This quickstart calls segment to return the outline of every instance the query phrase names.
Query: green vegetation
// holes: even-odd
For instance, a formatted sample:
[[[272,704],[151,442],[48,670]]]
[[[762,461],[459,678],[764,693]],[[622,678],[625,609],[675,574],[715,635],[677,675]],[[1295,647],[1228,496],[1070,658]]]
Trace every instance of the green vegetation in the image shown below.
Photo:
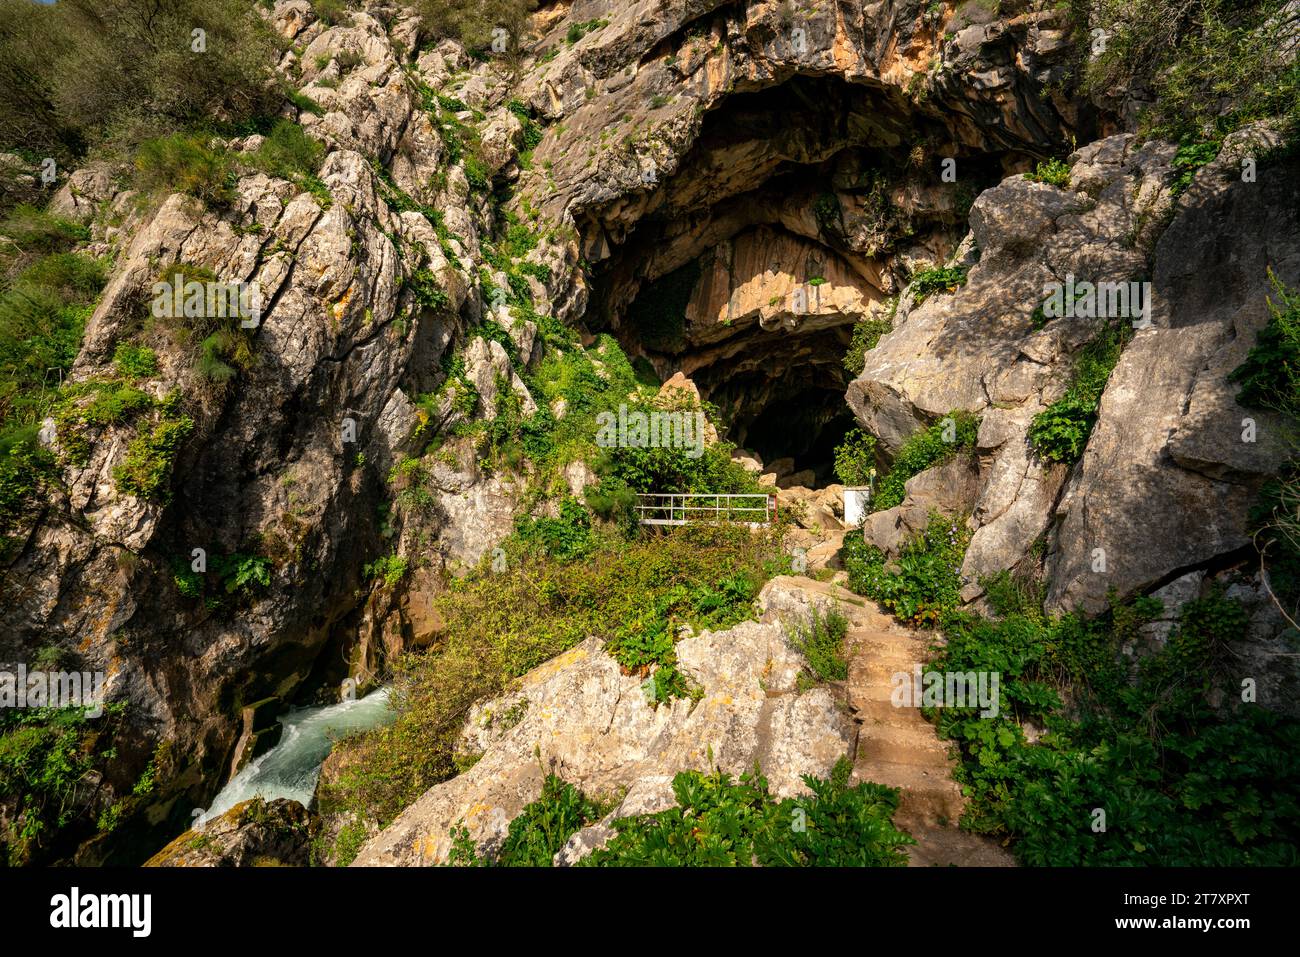
[[[1149,132],[1175,141],[1189,135],[1201,136],[1207,128],[1224,135],[1256,119],[1279,116],[1292,131],[1300,117],[1300,67],[1288,53],[1293,20],[1284,13],[1286,0],[1201,0],[1195,3],[1167,0],[1136,4],[1123,0],[1106,0],[1092,5],[1090,17],[1081,22],[1080,38],[1098,28],[1106,32],[1105,50],[1089,61],[1083,79],[1084,93],[1103,99],[1134,88],[1147,88],[1155,96],[1142,122]]]
[[[509,52],[516,52],[518,47],[518,35],[537,5],[536,0],[476,0],[469,2],[462,0],[404,0],[405,4],[415,10],[421,16],[421,37],[428,41],[449,38],[459,39],[471,51],[485,51],[491,48],[494,29],[501,28],[509,31]]]
[[[1026,174],[1026,178],[1031,181],[1049,184],[1064,189],[1068,189],[1070,185],[1071,168],[1068,163],[1058,159],[1052,159],[1037,164],[1033,172]]]
[[[897,296],[890,300],[888,316],[865,319],[855,324],[849,348],[844,357],[844,368],[854,376],[860,375],[863,370],[866,353],[875,348],[882,336],[892,330],[894,316],[897,306]]]
[[[609,809],[589,799],[576,788],[553,774],[548,774],[544,781],[541,797],[525,807],[511,823],[505,840],[496,856],[490,859],[480,858],[463,825],[452,829],[453,845],[448,858],[449,866],[551,867],[554,857],[574,833],[601,818]]]
[[[1184,866],[1296,865],[1300,827],[1300,773],[1289,756],[1300,741],[1300,722],[1275,716],[1252,704],[1233,703],[1235,678],[1226,646],[1246,629],[1245,614],[1237,603],[1215,593],[1187,604],[1164,649],[1141,660],[1135,681],[1117,649],[1138,637],[1137,628],[1159,610],[1159,603],[1144,598],[1088,623],[1074,616],[1051,620],[1022,600],[994,608],[1004,615],[994,622],[959,613],[944,618],[945,643],[931,667],[939,671],[1001,673],[1001,710],[995,718],[980,718],[975,709],[945,708],[938,713],[939,731],[959,746],[963,761],[959,776],[971,799],[962,825],[974,831],[1009,839],[1022,862],[1029,865]],[[1215,686],[1228,692],[1226,704],[1216,712],[1206,702]],[[1030,721],[1043,731],[1034,745],[1027,742],[1023,726]],[[1098,809],[1105,813],[1104,830],[1096,828]]]
[[[221,147],[207,145],[205,136],[177,132],[142,142],[135,155],[135,188],[152,195],[184,191],[214,206],[225,205],[233,199],[235,175],[231,158]]]
[[[364,567],[364,573],[367,578],[376,578],[381,580],[386,588],[393,588],[406,575],[409,565],[407,558],[394,555],[387,555],[368,563]]]
[[[116,348],[113,361],[116,371],[125,380],[132,383],[156,377],[158,373],[157,355],[153,349],[121,342]]]
[[[1180,195],[1189,188],[1197,173],[1201,168],[1216,159],[1222,147],[1222,138],[1203,139],[1197,136],[1188,135],[1181,141],[1171,165],[1175,175],[1170,187],[1174,196]]]
[[[218,116],[233,130],[275,115],[283,97],[273,71],[282,42],[267,20],[242,0],[177,0],[161,5],[148,0],[115,0],[107,4],[73,0],[46,5],[6,0],[0,4],[0,130],[0,149],[37,157],[54,157],[62,169],[70,168],[89,151],[120,159],[130,157],[139,143],[208,126]],[[203,30],[204,51],[194,50],[194,31]]]
[[[676,642],[680,626],[721,627],[750,615],[750,599],[765,580],[790,570],[776,534],[756,534],[741,526],[691,525],[665,535],[629,541],[609,530],[594,530],[585,559],[553,558],[537,540],[514,535],[503,544],[504,568],[489,555],[469,577],[453,580],[450,589],[434,601],[446,624],[436,651],[404,656],[395,664],[397,722],[349,739],[339,745],[348,755],[340,780],[323,788],[322,805],[326,813],[341,813],[385,825],[433,784],[458,773],[456,744],[470,706],[502,692],[512,680],[593,635],[605,641],[623,661],[637,662],[638,673],[665,671],[663,649],[638,638],[630,623],[640,622],[645,629]],[[665,678],[646,690],[657,698],[674,690]]]
[[[40,423],[61,403],[60,384],[76,358],[86,322],[105,279],[104,263],[67,250],[89,236],[81,225],[51,217],[29,206],[20,206],[0,223],[0,235],[8,241],[0,244],[0,562],[8,560],[20,537],[10,534],[29,519],[46,486],[58,480],[54,458],[37,440]]]
[[[848,572],[850,589],[873,599],[905,623],[918,626],[935,626],[959,607],[962,584],[960,569],[971,534],[964,520],[931,513],[926,529],[903,546],[896,561],[887,561],[880,549],[868,544],[859,536],[846,536],[842,554],[845,567]]]
[[[737,783],[720,770],[706,775],[692,771],[677,774],[672,784],[678,805],[658,813],[614,820],[615,835],[606,846],[581,861],[584,866],[905,866],[905,847],[915,842],[891,823],[898,804],[898,790],[869,782],[848,786],[852,768],[848,759],[839,759],[829,779],[802,778],[813,793],[811,797],[776,799],[759,770],[742,775]]]
[[[826,682],[847,680],[848,674],[848,662],[843,656],[843,643],[847,634],[848,620],[837,608],[825,608],[815,605],[804,619],[791,622],[784,627],[787,644],[804,656],[805,666],[798,683],[801,690]]]
[[[875,474],[876,438],[859,428],[854,428],[847,433],[842,443],[835,449],[834,470],[836,475],[843,484],[850,487],[870,485]]]
[[[1055,462],[1076,462],[1082,454],[1095,423],[1099,404],[1109,378],[1131,333],[1123,323],[1111,323],[1103,327],[1099,334],[1079,351],[1071,381],[1064,395],[1035,416],[1027,433],[1032,447],[1043,458]]]
[[[589,33],[608,25],[608,21],[604,19],[594,19],[589,21],[572,23],[569,27],[566,36],[566,43],[572,45],[578,42]]]
[[[1293,625],[1300,603],[1300,473],[1295,456],[1300,430],[1300,295],[1288,289],[1270,273],[1276,297],[1270,303],[1270,320],[1257,334],[1256,342],[1241,365],[1228,376],[1228,381],[1242,385],[1236,400],[1246,406],[1271,409],[1282,414],[1291,456],[1276,478],[1267,484],[1250,516],[1255,532],[1255,543],[1267,565],[1267,586],[1288,609]]]
[[[1270,320],[1258,333],[1255,345],[1251,348],[1242,364],[1229,374],[1227,381],[1240,384],[1241,388],[1235,399],[1242,405],[1275,409],[1291,418],[1300,417],[1300,294],[1290,291],[1270,273],[1277,301],[1270,303]]]
[[[916,474],[947,461],[960,450],[973,447],[977,436],[979,421],[973,414],[960,410],[956,410],[927,429],[920,430],[907,439],[895,457],[889,471],[878,485],[872,501],[872,511],[882,511],[902,503],[905,496],[905,483]]]
[[[138,497],[166,500],[170,495],[169,485],[173,464],[182,445],[194,430],[194,421],[183,413],[172,416],[164,416],[147,432],[142,432],[128,445],[126,457],[112,472],[119,490]]]
[[[916,305],[920,305],[931,295],[937,292],[952,292],[965,283],[967,276],[967,268],[963,266],[953,266],[949,267],[930,267],[916,271],[912,276],[910,286]]]
[[[91,772],[116,754],[98,743],[106,738],[102,724],[115,722],[121,707],[108,705],[103,716],[95,719],[93,728],[83,708],[0,708],[0,798],[16,810],[0,827],[0,849],[9,867],[27,864],[60,839],[63,831],[78,825],[78,809],[93,789]]]

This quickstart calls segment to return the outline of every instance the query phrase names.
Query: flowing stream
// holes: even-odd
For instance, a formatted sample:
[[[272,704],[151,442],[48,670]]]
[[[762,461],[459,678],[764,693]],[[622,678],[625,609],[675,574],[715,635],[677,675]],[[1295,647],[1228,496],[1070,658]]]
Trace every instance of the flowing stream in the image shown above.
[[[218,816],[241,802],[260,796],[267,800],[286,797],[306,806],[310,804],[323,763],[338,738],[349,732],[368,729],[392,722],[397,715],[388,707],[389,688],[385,687],[362,698],[323,706],[293,709],[278,720],[284,727],[279,743],[241,769],[214,798],[211,808],[195,823],[203,823]]]

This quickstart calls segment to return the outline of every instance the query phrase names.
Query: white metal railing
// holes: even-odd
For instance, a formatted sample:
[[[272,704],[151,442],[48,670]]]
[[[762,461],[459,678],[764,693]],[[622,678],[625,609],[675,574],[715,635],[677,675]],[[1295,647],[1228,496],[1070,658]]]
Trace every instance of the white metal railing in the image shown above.
[[[739,521],[755,526],[770,524],[776,514],[776,496],[761,494],[645,493],[637,494],[636,509],[639,523],[645,525],[684,525],[692,521]]]

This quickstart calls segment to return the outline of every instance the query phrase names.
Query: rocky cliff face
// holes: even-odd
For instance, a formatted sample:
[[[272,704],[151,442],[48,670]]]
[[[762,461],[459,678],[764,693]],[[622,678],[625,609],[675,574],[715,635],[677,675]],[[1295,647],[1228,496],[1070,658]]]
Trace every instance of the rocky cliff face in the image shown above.
[[[800,5],[763,0],[585,0],[544,6],[512,62],[474,59],[453,42],[420,47],[418,21],[385,3],[366,4],[335,26],[320,21],[306,0],[278,0],[271,18],[290,45],[279,70],[321,109],[293,117],[328,150],[314,189],[260,172],[239,177],[231,205],[215,210],[179,193],[151,207],[118,188],[112,170],[78,172],[56,202],[65,213],[93,222],[94,250],[115,256],[112,278],[89,324],[72,381],[106,376],[117,345],[145,322],[148,287],[176,262],[261,286],[266,301],[247,370],[215,389],[198,381],[180,345],[157,339],[161,369],[147,391],[192,398],[193,433],[175,461],[166,495],[151,500],[121,491],[111,476],[145,422],[103,426],[85,438],[90,452],[64,469],[64,488],[31,517],[2,587],[8,612],[0,659],[21,661],[54,644],[110,675],[110,697],[130,703],[114,769],[91,801],[100,810],[129,790],[161,739],[173,742],[148,820],[185,823],[239,761],[245,708],[376,671],[384,656],[434,638],[427,598],[506,535],[523,501],[524,477],[483,472],[450,435],[457,421],[492,418],[500,388],[537,407],[520,375],[539,352],[536,320],[610,332],[664,376],[682,370],[731,417],[734,439],[760,435],[764,411],[787,406],[814,430],[848,406],[889,457],[915,429],[960,408],[982,415],[976,447],[957,477],[921,476],[902,507],[872,520],[882,540],[939,497],[970,509],[975,532],[963,571],[975,602],[981,575],[1041,562],[1053,609],[1100,610],[1110,588],[1127,595],[1215,574],[1244,554],[1247,505],[1283,457],[1279,422],[1237,406],[1225,381],[1266,319],[1267,264],[1287,283],[1300,281],[1297,179],[1290,167],[1242,184],[1237,144],[1175,196],[1170,143],[1142,142],[1057,91],[1073,55],[1064,13],[1023,3],[928,5],[915,0]],[[791,770],[822,769],[847,740],[827,701],[757,693],[757,673],[783,661],[766,624],[752,624],[719,659],[704,635],[679,646],[711,692],[743,694],[718,713],[637,708],[615,665],[585,646],[526,683],[528,734],[571,734],[561,761],[610,790],[700,762],[704,743],[739,769],[767,746],[817,752]],[[1046,284],[1069,275],[1153,282],[1155,314],[1122,353],[1082,461],[1073,467],[1042,462],[1025,443],[1030,420],[1065,390],[1074,352],[1097,332],[1097,320],[1034,321]],[[507,810],[531,800],[543,772],[509,743],[526,733],[477,729],[484,761],[426,798],[421,832],[398,828],[370,847],[368,861],[437,857],[446,828],[489,788]],[[266,586],[222,603],[185,597],[173,581],[195,552],[266,558]],[[621,732],[607,751],[589,749],[565,717],[573,687],[594,692]],[[525,278],[506,276],[480,245],[513,217],[539,234]],[[449,443],[417,473],[432,503],[420,513],[389,511],[405,480],[389,481],[390,469],[443,434]],[[970,267],[964,287],[921,300],[907,286],[918,267],[952,262]],[[851,327],[866,318],[893,324],[854,375],[841,366]],[[1029,181],[1023,170],[1077,140],[1068,187]],[[498,296],[514,279],[526,285],[534,318],[516,321]],[[388,554],[410,571],[393,583],[364,576],[363,567]],[[495,316],[509,329],[513,350],[474,331]],[[121,852],[103,841],[82,851],[87,861]],[[449,384],[454,354],[474,392]],[[1245,417],[1258,419],[1257,442],[1240,441]],[[1260,641],[1277,630],[1260,603]],[[805,708],[825,711],[809,738]],[[229,145],[255,151],[256,136]]]

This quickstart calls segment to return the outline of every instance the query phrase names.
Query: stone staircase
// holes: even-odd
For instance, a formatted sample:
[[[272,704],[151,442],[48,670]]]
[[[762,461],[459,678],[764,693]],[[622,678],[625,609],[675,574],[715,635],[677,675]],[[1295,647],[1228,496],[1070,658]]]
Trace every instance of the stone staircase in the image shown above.
[[[916,708],[893,707],[891,677],[899,671],[911,673],[915,665],[926,661],[930,636],[900,626],[872,602],[837,585],[805,579],[800,583],[805,590],[833,599],[850,622],[845,647],[850,666],[845,689],[847,702],[860,726],[854,762],[854,778],[900,788],[900,807],[894,822],[914,837],[918,844],[908,849],[911,866],[1015,866],[1013,857],[993,841],[958,829],[965,798],[952,776],[956,762],[934,728]]]

